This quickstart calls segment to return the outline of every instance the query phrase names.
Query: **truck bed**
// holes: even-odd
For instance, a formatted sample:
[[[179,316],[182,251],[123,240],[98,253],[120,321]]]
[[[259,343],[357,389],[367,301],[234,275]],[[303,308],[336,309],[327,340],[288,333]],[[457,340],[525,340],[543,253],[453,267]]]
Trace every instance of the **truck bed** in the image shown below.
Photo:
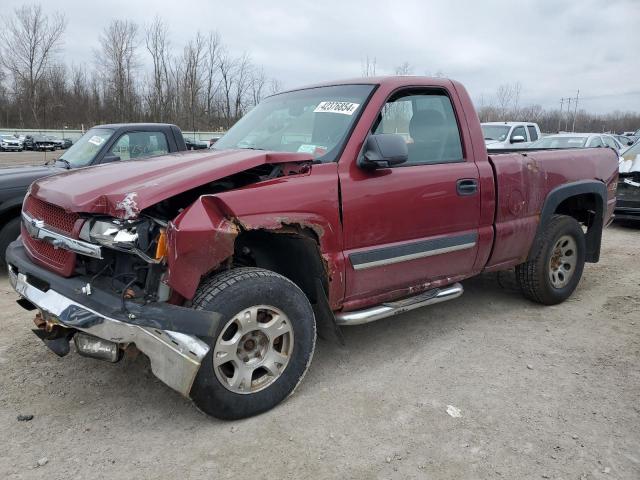
[[[615,185],[617,173],[612,177],[611,173],[618,161],[618,155],[610,149],[594,148],[590,149],[522,149],[515,151],[494,151],[489,154],[489,161],[494,171],[496,187],[495,236],[492,254],[487,265],[486,270],[498,270],[508,264],[521,263],[526,259],[534,238],[543,204],[549,193],[554,187],[587,179],[603,181],[605,185]],[[612,214],[615,204],[615,196],[611,195],[606,206],[607,215]]]

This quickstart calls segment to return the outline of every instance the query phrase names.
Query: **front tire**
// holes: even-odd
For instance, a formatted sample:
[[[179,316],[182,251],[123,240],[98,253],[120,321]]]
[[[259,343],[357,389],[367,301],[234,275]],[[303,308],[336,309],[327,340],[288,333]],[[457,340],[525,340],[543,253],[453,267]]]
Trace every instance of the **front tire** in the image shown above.
[[[244,418],[262,413],[272,408],[291,395],[306,373],[314,352],[316,337],[316,325],[312,308],[305,294],[290,280],[272,271],[256,268],[238,268],[215,275],[200,286],[193,300],[194,309],[218,312],[222,317],[210,343],[210,350],[203,360],[190,393],[191,398],[200,410],[217,418],[229,420]]]
[[[554,215],[545,228],[537,251],[531,260],[516,266],[516,279],[524,296],[535,302],[547,305],[552,305],[560,303],[567,299],[573,293],[579,282],[584,268],[586,245],[585,236],[580,225],[574,218],[563,215]]]

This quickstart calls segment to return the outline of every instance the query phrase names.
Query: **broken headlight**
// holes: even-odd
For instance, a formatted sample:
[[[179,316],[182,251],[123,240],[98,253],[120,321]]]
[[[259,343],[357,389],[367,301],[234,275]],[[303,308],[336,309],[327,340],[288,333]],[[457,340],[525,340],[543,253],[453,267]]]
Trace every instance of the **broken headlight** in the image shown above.
[[[91,219],[85,222],[79,234],[80,239],[120,251],[131,252],[150,263],[160,263],[165,257],[167,248],[166,235],[166,223],[156,219],[148,218],[142,218],[134,221],[124,221],[116,219]]]

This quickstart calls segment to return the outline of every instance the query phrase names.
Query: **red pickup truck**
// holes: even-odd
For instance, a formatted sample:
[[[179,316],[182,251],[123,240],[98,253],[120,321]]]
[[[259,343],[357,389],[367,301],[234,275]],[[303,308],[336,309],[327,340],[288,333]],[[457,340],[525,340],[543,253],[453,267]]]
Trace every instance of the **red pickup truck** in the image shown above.
[[[598,262],[603,227],[610,221],[615,204],[618,155],[609,149],[487,152],[476,112],[463,85],[452,80],[412,77],[384,77],[327,83],[270,96],[249,113],[208,151],[173,154],[135,162],[123,161],[61,174],[34,182],[23,204],[21,237],[6,250],[10,278],[24,308],[38,310],[35,332],[59,355],[68,354],[72,338],[79,354],[116,362],[125,350],[136,348],[148,356],[154,374],[210,415],[227,419],[247,417],[270,409],[291,394],[309,367],[318,333],[339,336],[340,326],[361,324],[460,296],[463,291],[460,281],[483,272],[514,269],[525,297],[546,305],[560,303],[572,294],[582,275],[584,262]]]

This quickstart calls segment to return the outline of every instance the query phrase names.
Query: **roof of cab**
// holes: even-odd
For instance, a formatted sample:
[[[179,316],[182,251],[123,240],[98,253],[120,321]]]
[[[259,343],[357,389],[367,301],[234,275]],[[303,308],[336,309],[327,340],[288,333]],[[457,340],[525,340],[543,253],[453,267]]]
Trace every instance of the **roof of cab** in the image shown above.
[[[281,92],[277,94],[307,89],[331,86],[346,85],[383,85],[391,87],[416,86],[449,86],[454,80],[442,77],[432,77],[406,75],[402,76],[389,76],[363,77],[346,79],[330,81],[298,87]]]
[[[534,122],[520,121],[512,121],[508,122],[504,121],[506,122],[482,122],[481,125],[504,125],[509,126],[528,125],[533,126],[538,125]]]
[[[153,129],[166,128],[170,128],[175,127],[175,125],[166,123],[115,123],[113,124],[109,124],[97,125],[91,128],[98,128],[121,129],[125,128],[128,129],[134,128],[135,129],[143,128]]]

